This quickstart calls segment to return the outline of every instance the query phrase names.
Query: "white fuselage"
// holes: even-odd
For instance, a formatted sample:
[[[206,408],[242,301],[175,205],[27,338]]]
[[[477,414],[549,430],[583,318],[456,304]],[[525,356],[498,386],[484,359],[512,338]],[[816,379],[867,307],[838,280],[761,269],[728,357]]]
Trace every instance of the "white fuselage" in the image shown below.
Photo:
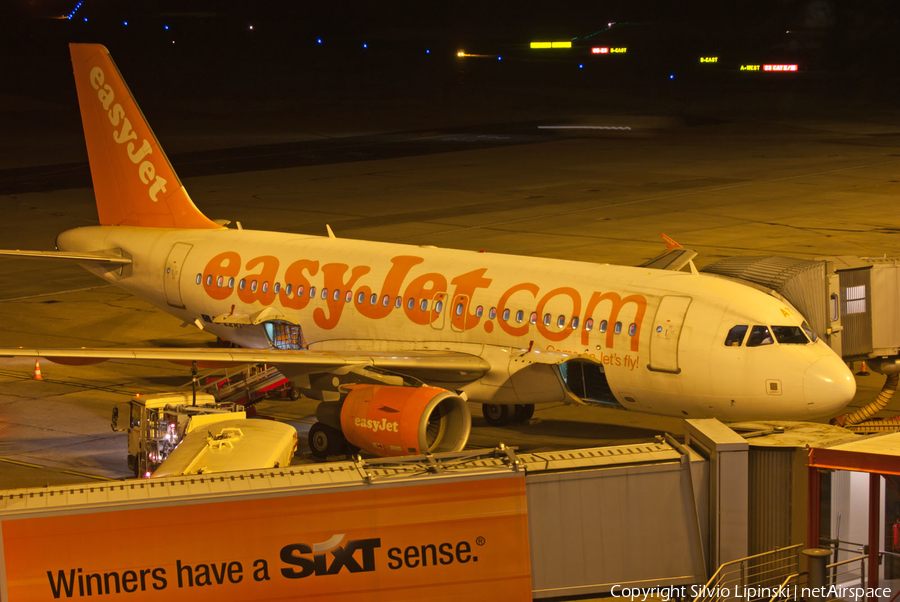
[[[220,316],[264,316],[300,324],[306,343],[313,349],[381,351],[443,348],[482,356],[491,364],[491,370],[479,380],[455,386],[472,400],[484,403],[529,403],[570,400],[556,369],[518,371],[520,358],[537,353],[586,355],[603,365],[610,389],[623,407],[664,415],[728,419],[803,419],[835,413],[852,398],[856,383],[846,366],[825,343],[725,346],[726,334],[736,325],[800,326],[802,319],[794,308],[755,289],[711,276],[643,268],[246,230],[201,230],[97,226],[66,231],[58,239],[59,250],[76,251],[119,249],[134,260],[121,274],[85,265],[94,273],[183,320],[200,322],[207,331],[246,347],[266,348],[273,345],[262,324],[214,323]]]

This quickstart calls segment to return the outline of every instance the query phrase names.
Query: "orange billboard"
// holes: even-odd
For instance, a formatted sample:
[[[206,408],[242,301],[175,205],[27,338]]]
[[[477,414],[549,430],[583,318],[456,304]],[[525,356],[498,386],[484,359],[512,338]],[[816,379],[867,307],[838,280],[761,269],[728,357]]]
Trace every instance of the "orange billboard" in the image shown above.
[[[532,600],[524,475],[512,475],[482,479],[424,484],[380,486],[345,492],[282,494],[278,497],[179,504],[121,510],[105,510],[2,520],[2,538],[7,583],[2,599],[10,602],[71,599],[201,601],[327,600],[333,602],[354,600],[381,601]]]

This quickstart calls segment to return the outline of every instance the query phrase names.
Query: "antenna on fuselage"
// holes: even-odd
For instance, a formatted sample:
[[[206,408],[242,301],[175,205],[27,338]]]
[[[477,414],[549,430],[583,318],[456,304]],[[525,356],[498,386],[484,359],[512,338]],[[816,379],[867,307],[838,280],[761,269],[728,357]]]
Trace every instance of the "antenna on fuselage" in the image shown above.
[[[326,224],[326,228],[328,236],[328,237],[333,239],[336,238],[336,237],[332,229],[329,224]]]

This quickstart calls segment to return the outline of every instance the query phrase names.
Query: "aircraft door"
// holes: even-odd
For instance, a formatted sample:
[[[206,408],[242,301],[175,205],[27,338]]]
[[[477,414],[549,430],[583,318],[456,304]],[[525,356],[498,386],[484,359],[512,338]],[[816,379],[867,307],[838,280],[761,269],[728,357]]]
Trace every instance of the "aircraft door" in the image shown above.
[[[678,374],[681,370],[678,363],[678,354],[679,342],[687,310],[691,302],[691,297],[673,296],[664,296],[661,301],[654,320],[651,333],[648,369],[655,371]]]
[[[469,302],[468,296],[464,295],[457,295],[454,299],[451,307],[448,308],[452,329],[456,332],[463,332],[465,329],[465,324],[468,318]]]
[[[431,325],[434,330],[442,330],[444,327],[445,318],[444,317],[448,309],[445,307],[447,294],[444,292],[437,292],[432,300],[431,307],[432,314]]]
[[[164,282],[164,289],[167,302],[171,306],[181,308],[185,307],[182,299],[180,287],[181,276],[182,270],[186,257],[193,246],[185,243],[176,243],[173,247],[168,256],[166,263]]]

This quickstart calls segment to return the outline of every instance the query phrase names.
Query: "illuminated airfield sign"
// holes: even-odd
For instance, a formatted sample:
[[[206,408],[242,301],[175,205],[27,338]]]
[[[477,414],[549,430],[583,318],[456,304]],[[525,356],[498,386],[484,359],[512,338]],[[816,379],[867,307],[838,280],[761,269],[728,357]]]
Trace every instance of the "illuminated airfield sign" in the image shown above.
[[[718,59],[718,57],[700,57],[700,62],[703,63],[717,63]]]
[[[563,48],[571,48],[572,44],[571,41],[561,41],[551,42],[530,42],[530,49]]]
[[[756,64],[751,64],[747,65],[741,65],[740,70],[743,71],[759,71],[760,69],[760,65]]]
[[[784,72],[791,71],[795,72],[799,69],[797,64],[764,64],[763,67],[763,71],[769,71]]]
[[[627,52],[627,47],[593,47],[591,50],[592,54],[619,54]]]

